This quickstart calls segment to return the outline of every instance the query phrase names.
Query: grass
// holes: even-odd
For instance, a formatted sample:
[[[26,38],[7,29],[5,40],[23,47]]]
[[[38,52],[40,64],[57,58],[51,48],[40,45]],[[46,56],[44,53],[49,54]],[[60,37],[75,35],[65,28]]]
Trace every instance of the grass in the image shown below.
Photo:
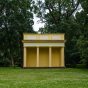
[[[70,68],[62,69],[30,69],[14,68],[0,68],[0,88],[88,88],[88,70],[86,69],[74,69]]]

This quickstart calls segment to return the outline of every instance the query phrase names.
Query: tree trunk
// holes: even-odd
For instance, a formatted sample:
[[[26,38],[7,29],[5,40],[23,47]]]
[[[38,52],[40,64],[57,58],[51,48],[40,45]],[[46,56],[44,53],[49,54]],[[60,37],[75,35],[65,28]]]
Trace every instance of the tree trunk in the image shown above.
[[[11,66],[14,67],[15,66],[13,57],[12,56],[11,54]]]

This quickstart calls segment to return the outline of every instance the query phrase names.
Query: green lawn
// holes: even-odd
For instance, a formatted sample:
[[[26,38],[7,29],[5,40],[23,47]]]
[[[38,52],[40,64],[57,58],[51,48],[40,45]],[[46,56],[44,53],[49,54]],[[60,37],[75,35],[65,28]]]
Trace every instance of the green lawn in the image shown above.
[[[62,69],[30,69],[14,68],[0,68],[0,88],[88,88],[88,70],[86,69],[74,69],[70,68]]]

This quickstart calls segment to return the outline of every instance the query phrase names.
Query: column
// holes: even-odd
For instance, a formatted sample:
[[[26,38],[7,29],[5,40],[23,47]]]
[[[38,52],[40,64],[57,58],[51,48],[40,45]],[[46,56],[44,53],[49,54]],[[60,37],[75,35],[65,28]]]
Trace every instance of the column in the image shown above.
[[[51,61],[52,57],[52,49],[53,48],[49,47],[49,67],[52,67],[52,59]]]
[[[65,66],[64,59],[64,47],[61,47],[61,67],[64,67]]]
[[[24,58],[23,63],[23,67],[26,67],[27,65],[26,60],[27,59],[26,56],[27,51],[26,53],[26,47],[24,47],[24,57],[23,55]]]
[[[36,67],[39,67],[39,47],[37,47],[37,58]]]

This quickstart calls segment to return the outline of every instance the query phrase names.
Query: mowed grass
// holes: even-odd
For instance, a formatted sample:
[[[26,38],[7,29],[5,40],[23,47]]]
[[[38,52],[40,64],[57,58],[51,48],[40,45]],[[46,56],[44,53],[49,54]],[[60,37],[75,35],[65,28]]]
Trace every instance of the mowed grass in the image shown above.
[[[60,69],[30,69],[14,68],[0,68],[0,88],[88,88],[88,70],[86,69],[74,69],[70,68]]]

